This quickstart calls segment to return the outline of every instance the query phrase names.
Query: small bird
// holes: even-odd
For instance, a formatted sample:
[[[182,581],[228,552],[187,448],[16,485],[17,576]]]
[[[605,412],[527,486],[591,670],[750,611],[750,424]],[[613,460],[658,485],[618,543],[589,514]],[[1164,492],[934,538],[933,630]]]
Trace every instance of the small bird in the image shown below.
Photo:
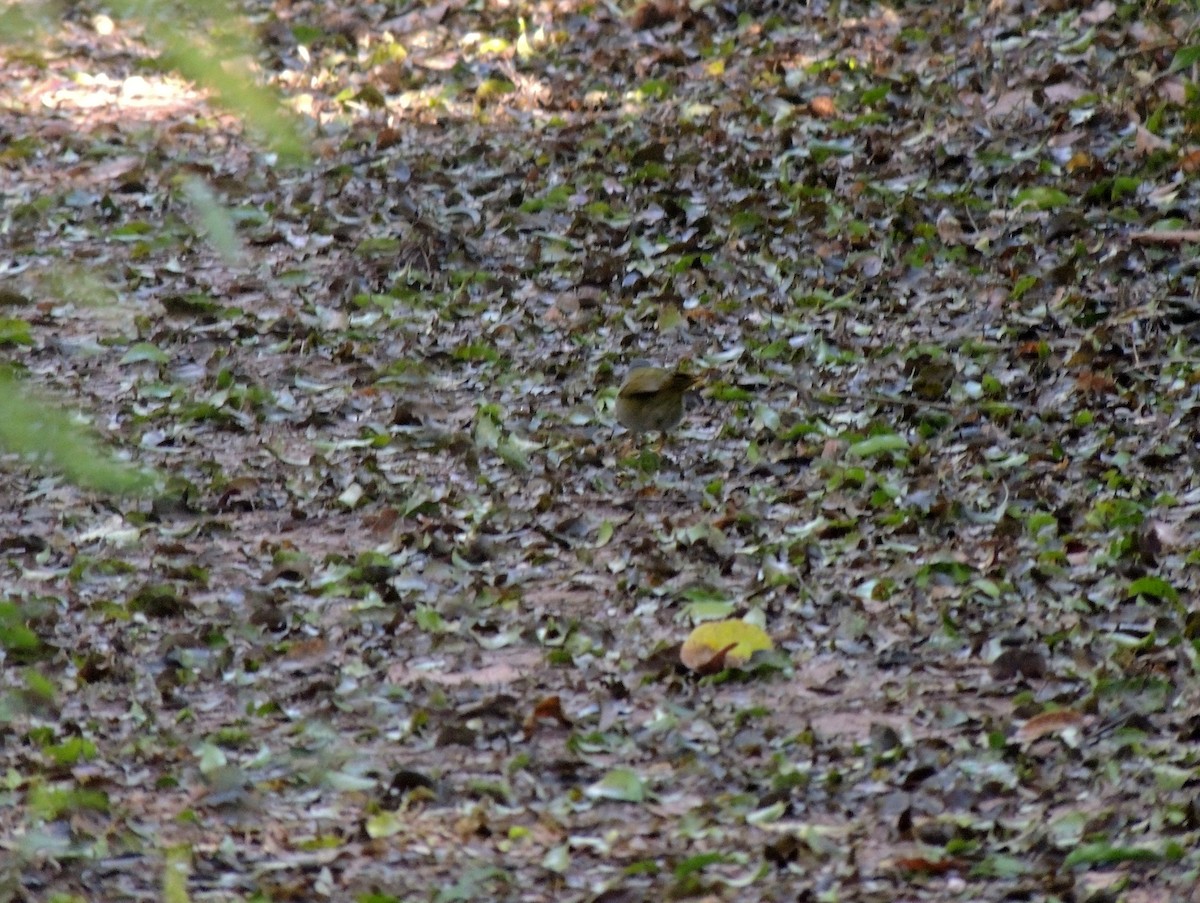
[[[697,377],[677,371],[672,371],[647,365],[632,368],[618,392],[615,407],[616,418],[625,428],[635,433],[657,431],[664,434],[679,424],[684,416],[684,394],[698,382]]]

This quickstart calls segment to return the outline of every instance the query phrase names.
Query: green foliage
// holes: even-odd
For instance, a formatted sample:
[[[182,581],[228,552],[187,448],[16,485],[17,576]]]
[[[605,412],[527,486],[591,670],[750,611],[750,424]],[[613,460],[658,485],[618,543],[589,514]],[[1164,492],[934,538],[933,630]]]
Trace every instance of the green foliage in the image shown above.
[[[242,21],[231,5],[220,0],[197,0],[185,3],[174,0],[157,0],[149,4],[135,0],[119,0],[111,6],[116,15],[138,19],[150,41],[163,47],[163,63],[212,93],[216,102],[244,119],[261,139],[286,162],[301,162],[307,158],[305,144],[295,120],[282,111],[278,97],[271,91],[257,84],[249,64],[254,47],[248,36],[254,32],[241,26]]]
[[[121,461],[103,450],[98,441],[69,414],[53,403],[29,391],[9,374],[0,372],[0,447],[9,452],[20,455],[36,466],[62,474],[72,482],[84,487],[117,494],[139,494],[147,492],[155,483],[154,475]]]
[[[24,623],[23,609],[11,602],[0,602],[0,647],[9,655],[28,656],[37,652],[42,646],[41,641],[37,634]]]
[[[191,849],[185,845],[180,845],[171,848],[166,851],[163,873],[162,896],[164,903],[189,903],[190,898],[187,889],[188,878],[191,872]]]
[[[51,821],[73,813],[89,810],[102,813],[109,812],[109,803],[107,794],[99,790],[79,789],[60,786],[51,786],[37,785],[30,790],[27,802],[31,812],[47,821]]]
[[[115,0],[106,7],[115,18],[136,21],[148,41],[162,50],[162,63],[211,93],[216,103],[242,118],[273,152],[286,162],[303,162],[309,155],[297,120],[283,110],[275,93],[258,84],[250,64],[255,48],[253,31],[230,3],[219,0]],[[0,43],[15,45],[38,42],[62,23],[62,4],[45,0],[8,6],[0,14]],[[214,218],[210,210],[205,215],[211,229]]]

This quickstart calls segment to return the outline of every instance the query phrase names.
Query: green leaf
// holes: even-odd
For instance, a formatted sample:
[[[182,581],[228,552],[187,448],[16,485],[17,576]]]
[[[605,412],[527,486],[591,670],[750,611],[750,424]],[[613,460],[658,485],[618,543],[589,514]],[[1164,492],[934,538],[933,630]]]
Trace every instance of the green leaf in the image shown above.
[[[696,855],[684,860],[675,867],[674,872],[676,878],[683,878],[700,871],[711,865],[726,862],[728,857],[724,854],[719,852],[710,852]]]
[[[20,345],[29,346],[35,344],[31,331],[31,326],[27,321],[16,318],[0,318],[0,345]]]
[[[1061,190],[1039,186],[1035,186],[1018,192],[1013,199],[1016,206],[1030,206],[1038,210],[1049,210],[1066,206],[1072,203],[1072,198]]]
[[[751,401],[755,397],[753,393],[744,389],[724,383],[715,383],[708,388],[706,394],[718,402],[739,402]]]
[[[885,99],[888,95],[890,90],[890,86],[886,84],[882,84],[865,90],[860,94],[859,103],[864,106],[869,106]]]
[[[1026,274],[1018,279],[1014,285],[1010,293],[1010,297],[1014,300],[1018,300],[1024,296],[1030,289],[1037,285],[1039,278],[1031,274]]]
[[[170,359],[168,355],[156,346],[150,343],[142,342],[132,346],[121,359],[120,364],[140,363],[147,362],[162,364],[168,363]]]
[[[1144,514],[1138,503],[1131,499],[1113,498],[1115,499],[1102,499],[1096,502],[1092,509],[1085,517],[1085,524],[1102,529],[1125,529],[1139,526],[1144,520]]]
[[[975,575],[976,571],[968,564],[952,560],[942,560],[925,565],[916,572],[915,579],[918,586],[923,588],[935,583],[957,585],[967,584]]]
[[[849,447],[847,454],[851,457],[868,458],[891,452],[906,450],[909,446],[908,440],[902,436],[892,433],[882,433],[853,444]]]
[[[662,99],[671,95],[673,88],[669,82],[659,79],[651,79],[643,84],[639,89],[632,93],[631,99],[642,100],[653,100]]]
[[[1062,53],[1075,55],[1084,53],[1092,44],[1095,40],[1096,30],[1094,26],[1087,29],[1085,32],[1059,48]]]
[[[601,548],[607,545],[611,540],[615,531],[614,525],[611,521],[606,519],[601,524],[598,530],[597,537],[594,546],[596,548]]]
[[[1075,811],[1066,814],[1050,823],[1046,828],[1047,836],[1051,843],[1058,848],[1076,847],[1081,841],[1086,829],[1088,818],[1087,814],[1081,811]]]
[[[41,641],[37,634],[27,626],[25,616],[20,607],[11,602],[0,602],[0,648],[11,654],[29,654],[41,648]]]
[[[1178,602],[1179,594],[1173,586],[1163,579],[1152,576],[1147,576],[1134,581],[1130,585],[1128,591],[1128,597],[1146,596],[1170,602]]]
[[[393,836],[403,831],[407,823],[407,813],[392,811],[385,811],[366,818],[365,831],[368,837],[372,839],[380,839]]]
[[[643,781],[633,770],[625,768],[616,768],[607,773],[604,778],[587,789],[586,794],[593,799],[640,803],[644,801],[646,793]]]
[[[564,843],[551,848],[542,859],[542,867],[554,873],[562,875],[568,872],[571,861],[569,846]]]
[[[1031,872],[1033,868],[1029,862],[1019,857],[999,854],[989,856],[972,869],[971,874],[977,877],[991,877],[1005,879],[1018,878]]]
[[[689,604],[683,612],[684,616],[694,623],[717,620],[727,619],[733,616],[736,607],[731,603],[726,601],[697,601]]]
[[[96,757],[97,751],[95,744],[90,741],[80,737],[71,737],[61,743],[48,746],[43,749],[44,753],[57,764],[63,766],[74,765],[82,761],[90,760]]]
[[[163,871],[162,892],[163,903],[189,903],[189,897],[187,888],[188,880],[192,870],[192,859],[191,848],[185,844],[169,848],[166,852]]]
[[[174,316],[187,316],[199,318],[215,318],[223,312],[223,307],[210,296],[202,293],[193,293],[185,296],[173,295],[164,297],[161,302],[168,313]]]
[[[36,786],[28,793],[27,804],[30,811],[48,821],[56,820],[66,815],[87,810],[103,813],[109,812],[109,801],[107,795],[101,791],[70,788]]]
[[[228,759],[224,752],[219,746],[205,741],[200,744],[196,751],[198,768],[203,775],[211,775],[228,764]]]
[[[424,631],[435,633],[451,632],[452,629],[436,609],[425,606],[419,606],[415,612],[415,620],[418,627]]]
[[[483,102],[492,100],[515,91],[517,87],[511,82],[502,78],[489,78],[484,80],[477,86],[475,94],[477,100]]]
[[[1167,72],[1174,73],[1189,68],[1200,62],[1200,45],[1188,45],[1177,50],[1173,58],[1170,66]]]
[[[388,257],[397,254],[400,248],[400,240],[392,236],[381,236],[364,239],[355,247],[354,252],[357,256],[372,258]]]
[[[183,192],[191,206],[201,231],[211,246],[229,263],[236,263],[242,256],[243,249],[237,234],[235,224],[228,208],[218,200],[211,189],[200,179],[193,177],[187,179],[183,185]]]
[[[817,142],[810,143],[808,149],[814,163],[820,164],[830,157],[838,157],[851,155],[855,151],[854,146],[849,143]]]
[[[155,232],[155,227],[152,223],[144,221],[132,221],[113,228],[108,234],[110,238],[121,240],[137,240]]]
[[[454,359],[462,361],[475,362],[494,363],[503,359],[503,355],[493,347],[483,342],[476,342],[458,346],[453,352]]]
[[[1113,846],[1107,843],[1099,842],[1081,846],[1072,851],[1065,859],[1064,865],[1067,869],[1083,865],[1109,865],[1121,862],[1150,862],[1160,860],[1161,854],[1156,851],[1144,848]]]

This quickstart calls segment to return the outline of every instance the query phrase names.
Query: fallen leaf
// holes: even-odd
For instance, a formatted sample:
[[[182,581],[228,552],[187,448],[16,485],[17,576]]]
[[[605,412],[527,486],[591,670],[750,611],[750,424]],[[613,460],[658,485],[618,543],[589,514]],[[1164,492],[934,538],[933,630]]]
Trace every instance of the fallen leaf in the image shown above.
[[[695,628],[680,649],[680,661],[691,670],[703,673],[713,673],[727,666],[737,667],[746,663],[756,651],[773,649],[773,643],[767,633],[757,626],[741,620],[726,620],[706,623]]]
[[[1097,25],[1106,21],[1117,13],[1117,5],[1109,0],[1102,0],[1102,2],[1097,3],[1088,10],[1080,14],[1080,22],[1087,25]]]
[[[1084,394],[1093,395],[1105,395],[1115,393],[1117,387],[1115,381],[1106,374],[1091,372],[1085,372],[1078,376],[1076,382],[1077,389]]]
[[[817,117],[828,119],[836,117],[837,113],[836,107],[833,98],[827,95],[820,95],[812,99],[809,104],[810,110]]]
[[[1156,135],[1140,125],[1136,125],[1135,149],[1138,154],[1149,155],[1157,151],[1170,150],[1173,146],[1171,142]]]
[[[964,238],[964,231],[960,221],[948,210],[943,209],[937,218],[936,225],[939,238],[946,244],[953,245],[962,243]]]
[[[946,859],[932,860],[921,857],[913,857],[894,860],[893,864],[898,869],[903,871],[937,875],[945,874],[951,871],[964,870],[965,862],[955,859]]]
[[[539,721],[548,720],[554,720],[564,727],[572,727],[572,722],[563,711],[560,698],[557,694],[542,699],[533,709],[523,722],[524,739],[529,740],[535,731]]]
[[[1078,728],[1085,723],[1085,717],[1079,713],[1069,709],[1064,709],[1042,713],[1029,719],[1017,731],[1015,737],[1018,743],[1029,744],[1047,736]]]
[[[1008,649],[1001,653],[990,665],[989,672],[993,680],[1004,682],[1017,678],[1040,679],[1045,677],[1048,669],[1045,659],[1040,653],[1029,649]]]
[[[1133,241],[1143,243],[1155,243],[1172,244],[1200,242],[1200,230],[1193,229],[1185,230],[1151,230],[1132,232],[1129,237]]]
[[[646,0],[635,8],[629,19],[631,26],[636,30],[643,30],[652,29],[671,21],[679,14],[680,8],[676,0]]]

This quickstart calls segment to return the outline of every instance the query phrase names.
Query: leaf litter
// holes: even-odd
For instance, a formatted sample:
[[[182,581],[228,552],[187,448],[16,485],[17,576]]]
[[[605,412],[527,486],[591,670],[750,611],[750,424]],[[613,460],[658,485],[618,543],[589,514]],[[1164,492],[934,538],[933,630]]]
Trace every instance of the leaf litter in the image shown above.
[[[0,886],[11,897],[429,900],[1101,898],[1110,893],[1186,895],[1196,886],[1196,510],[1196,26],[1189,4],[967,3],[953,20],[934,4],[604,3],[458,3],[411,7],[247,4],[262,73],[307,121],[315,164],[282,166],[150,60],[136,30],[76,14],[39,50],[6,57],[5,180],[9,358],[28,384],[76,399],[118,450],[169,476],[165,501],[104,500],[10,459],[0,531],[7,574],[0,637],[8,805],[0,816]],[[639,357],[710,374],[658,454],[623,452],[611,405],[626,368]],[[697,677],[676,659],[698,603],[763,625],[777,648],[771,667]]]

